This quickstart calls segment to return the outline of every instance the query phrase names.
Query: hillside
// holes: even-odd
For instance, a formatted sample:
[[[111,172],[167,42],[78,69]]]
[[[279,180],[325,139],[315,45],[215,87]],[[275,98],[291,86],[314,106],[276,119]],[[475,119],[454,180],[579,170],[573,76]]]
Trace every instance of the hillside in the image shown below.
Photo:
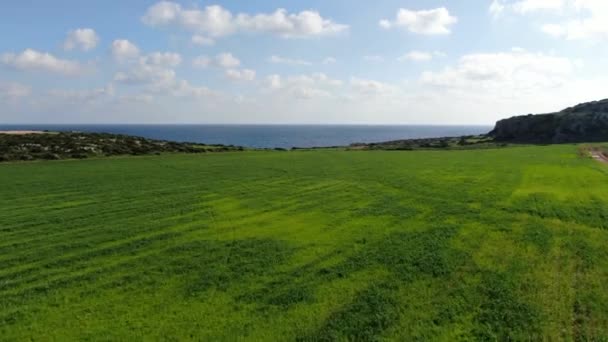
[[[608,99],[586,103],[565,109],[556,113],[518,116],[498,121],[493,131],[488,134],[498,141],[525,143],[563,143],[608,141]]]
[[[241,147],[217,145],[209,145],[190,143],[182,143],[150,139],[141,137],[101,133],[61,132],[24,132],[27,134],[11,134],[11,132],[0,133],[0,161],[33,160],[53,160],[74,158],[79,159],[91,157],[123,155],[141,155],[178,152],[187,153],[221,152],[243,150]]]
[[[219,341],[472,341],[602,341],[608,339],[608,167],[581,154],[577,145],[552,145],[481,150],[396,152],[319,150],[284,153],[257,151],[246,153],[171,154],[65,162],[0,164],[0,341],[186,340]]]

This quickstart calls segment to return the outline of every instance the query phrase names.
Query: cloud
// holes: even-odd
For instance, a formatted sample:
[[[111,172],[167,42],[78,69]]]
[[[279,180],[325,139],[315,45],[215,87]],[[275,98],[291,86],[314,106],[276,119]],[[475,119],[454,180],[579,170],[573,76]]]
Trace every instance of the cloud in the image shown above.
[[[214,96],[218,94],[206,87],[199,87],[191,85],[188,81],[178,79],[174,70],[156,66],[148,65],[139,65],[127,72],[117,72],[114,78],[115,82],[131,85],[143,85],[145,90],[144,96],[152,94],[159,95],[166,95],[178,97],[198,97]]]
[[[505,11],[506,7],[501,0],[493,0],[489,8],[489,12],[494,16],[497,17]]]
[[[307,100],[315,98],[328,98],[333,96],[332,92],[342,86],[343,82],[339,80],[330,78],[325,73],[315,73],[308,75],[302,75],[283,77],[277,74],[269,75],[266,79],[266,85],[267,89],[275,93],[289,98],[293,98],[301,100]]]
[[[296,66],[311,66],[312,64],[313,63],[300,59],[294,59],[286,58],[275,55],[273,55],[267,60],[271,63],[278,64],[284,64]]]
[[[391,21],[391,20],[384,19],[379,22],[380,27],[385,29],[398,28],[404,28],[413,33],[431,35],[445,35],[451,33],[450,26],[454,25],[458,21],[457,17],[450,15],[449,11],[443,7],[434,9],[415,11],[402,8],[398,10],[395,20]]]
[[[278,89],[282,88],[283,85],[281,76],[277,74],[273,74],[268,76],[267,75],[266,81],[269,88],[275,90],[273,89]]]
[[[253,70],[247,69],[240,69],[242,70],[234,69],[227,69],[225,72],[226,77],[227,77],[232,80],[237,81],[251,81],[255,80],[256,74],[257,73]]]
[[[521,14],[527,14],[540,11],[559,11],[563,9],[566,4],[566,0],[524,0],[512,1],[510,2],[506,0],[493,0],[489,8],[490,13],[497,16],[508,10]]]
[[[141,103],[148,104],[153,102],[155,98],[151,95],[147,94],[130,94],[126,95],[122,95],[117,98],[118,103]]]
[[[357,78],[353,77],[350,81],[350,85],[352,90],[358,95],[369,96],[383,96],[392,94],[396,92],[396,88],[389,84],[374,80]]]
[[[115,60],[120,62],[124,62],[135,59],[140,56],[140,51],[138,47],[134,44],[127,40],[120,39],[118,40],[114,40],[111,47],[111,52]]]
[[[174,81],[176,76],[175,72],[173,70],[157,66],[143,64],[135,67],[126,72],[119,72],[115,74],[114,81],[126,84],[148,84],[169,83]]]
[[[171,67],[175,67],[181,64],[182,60],[181,55],[177,53],[167,52],[155,52],[140,58],[140,64],[146,64],[160,66]]]
[[[494,0],[490,8],[490,12],[496,16],[508,12],[520,15],[531,14],[539,12],[551,13],[555,14],[556,19],[552,22],[546,22],[540,26],[543,32],[554,37],[569,40],[603,40],[608,39],[608,2],[601,0],[524,0],[516,1]]]
[[[553,11],[562,9],[565,3],[565,0],[521,0],[516,2],[512,6],[514,11],[524,14],[536,11],[544,10],[548,10]]]
[[[114,76],[113,81],[120,84],[135,86],[144,86],[144,92],[137,95],[137,98],[125,98],[123,102],[141,102],[148,103],[147,99],[151,96],[160,96],[164,95],[176,97],[190,97],[195,98],[216,97],[220,94],[206,87],[191,85],[188,81],[178,79],[176,72],[172,69],[182,63],[182,59],[180,54],[169,52],[154,52],[139,58],[136,63],[130,64],[129,70],[117,72]],[[137,55],[133,53],[123,57],[131,59]],[[218,61],[223,60],[218,57]],[[139,49],[136,54],[139,55]],[[247,76],[246,72],[243,77]]]
[[[561,25],[555,24],[546,24],[542,26],[542,31],[547,34],[558,38],[566,35],[567,31],[565,27]]]
[[[601,0],[568,0],[566,5],[567,13],[574,13],[568,19],[554,23],[547,24],[543,26],[543,31],[552,35],[558,37],[568,40],[604,40],[608,39],[608,2]]]
[[[233,69],[241,65],[241,61],[230,53],[221,53],[212,58],[204,55],[196,57],[192,62],[192,66],[199,68],[206,68],[212,66],[227,69]]]
[[[242,13],[236,15],[218,5],[208,6],[203,9],[185,9],[178,3],[167,1],[161,1],[148,8],[141,20],[147,25],[156,27],[167,26],[177,26],[187,30],[215,38],[241,33],[268,33],[277,35],[284,38],[296,38],[317,37],[337,34],[348,30],[348,26],[336,23],[329,19],[323,18],[317,11],[306,11],[290,14],[284,9],[278,9],[272,13],[262,13],[253,15]]]
[[[5,83],[0,82],[0,100],[4,100],[13,101],[25,97],[29,96],[31,93],[31,87],[18,83],[11,82]]]
[[[19,70],[26,71],[41,71],[69,76],[75,76],[80,75],[86,72],[87,68],[75,61],[60,59],[48,53],[39,52],[32,49],[27,49],[18,54],[14,53],[7,53],[0,55],[0,64]]]
[[[221,94],[206,87],[202,86],[195,86],[191,84],[185,80],[175,80],[174,82],[156,85],[155,87],[150,88],[150,92],[173,96],[176,97],[207,98],[218,98]]]
[[[448,67],[438,72],[424,72],[421,77],[422,84],[450,88],[457,88],[480,92],[502,92],[511,94],[544,90],[560,86],[566,83],[577,67],[576,63],[567,58],[539,53],[534,53],[519,49],[515,49],[509,52],[469,54],[461,57],[456,66]]]
[[[191,40],[193,44],[197,45],[206,46],[210,46],[215,44],[215,40],[211,38],[203,36],[203,35],[196,34],[192,36]]]
[[[337,63],[337,62],[336,58],[332,57],[327,57],[323,60],[322,64],[328,65],[329,64],[333,64]]]
[[[156,84],[160,83],[173,82],[176,76],[175,72],[172,68],[176,67],[181,64],[182,59],[180,54],[169,52],[154,52],[139,58],[137,64],[131,64],[131,68],[126,72],[117,72],[114,77],[115,82],[133,85],[142,84]]]
[[[109,86],[98,88],[92,89],[78,90],[74,90],[52,89],[48,93],[51,97],[62,100],[62,102],[66,103],[93,103],[97,102],[111,98],[115,95],[114,87],[111,85],[107,85]]]
[[[407,61],[422,62],[430,61],[431,60],[435,57],[440,57],[445,56],[445,54],[441,52],[437,51],[432,52],[418,51],[414,50],[398,58],[397,60],[401,62]]]
[[[217,65],[220,67],[225,68],[231,68],[238,67],[241,63],[239,59],[235,57],[230,53],[222,53],[218,55],[217,55],[215,60]]]
[[[70,51],[75,49],[79,49],[83,51],[88,51],[94,49],[97,45],[100,39],[96,32],[92,29],[88,28],[80,28],[68,32],[66,39],[63,46],[65,50]]]

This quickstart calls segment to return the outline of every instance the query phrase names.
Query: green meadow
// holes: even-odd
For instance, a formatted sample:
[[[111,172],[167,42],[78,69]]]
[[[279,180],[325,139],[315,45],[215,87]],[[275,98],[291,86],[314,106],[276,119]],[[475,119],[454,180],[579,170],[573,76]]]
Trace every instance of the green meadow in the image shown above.
[[[282,341],[397,340],[608,340],[608,166],[585,157],[574,144],[461,151],[349,151],[331,150],[152,156],[0,164],[0,340],[126,340]]]

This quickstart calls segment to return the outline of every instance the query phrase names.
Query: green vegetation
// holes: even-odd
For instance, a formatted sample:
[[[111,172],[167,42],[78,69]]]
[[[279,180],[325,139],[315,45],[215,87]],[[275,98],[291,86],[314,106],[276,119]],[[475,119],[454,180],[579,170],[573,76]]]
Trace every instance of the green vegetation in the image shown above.
[[[126,155],[142,155],[178,152],[185,153],[222,152],[229,151],[242,151],[242,147],[218,145],[207,145],[191,143],[184,143],[156,140],[132,136],[101,133],[55,132],[50,132],[43,134],[26,134],[20,135],[0,134],[0,162],[15,161],[75,159],[85,159],[91,157]]]
[[[350,151],[328,150],[280,152],[260,151],[231,154],[183,154],[28,163],[7,163],[0,166],[0,340],[265,340],[269,341],[400,340],[608,340],[608,166],[592,160],[575,145],[448,151]]]
[[[507,143],[496,141],[488,135],[475,135],[471,136],[449,137],[433,138],[409,139],[375,143],[358,143],[352,144],[347,148],[350,150],[400,150],[404,151],[421,150],[431,150],[435,149],[450,150],[479,149],[506,147]]]

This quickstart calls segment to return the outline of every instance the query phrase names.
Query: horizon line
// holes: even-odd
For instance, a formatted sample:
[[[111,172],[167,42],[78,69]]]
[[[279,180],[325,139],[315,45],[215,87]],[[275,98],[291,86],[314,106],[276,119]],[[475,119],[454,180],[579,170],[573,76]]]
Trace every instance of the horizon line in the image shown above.
[[[181,126],[196,125],[200,126],[204,125],[209,126],[440,126],[444,127],[449,126],[457,127],[460,126],[478,126],[483,127],[488,126],[492,126],[495,124],[429,124],[419,123],[415,124],[409,123],[0,123],[0,126],[38,125],[43,126],[79,125],[115,125],[166,126]]]

